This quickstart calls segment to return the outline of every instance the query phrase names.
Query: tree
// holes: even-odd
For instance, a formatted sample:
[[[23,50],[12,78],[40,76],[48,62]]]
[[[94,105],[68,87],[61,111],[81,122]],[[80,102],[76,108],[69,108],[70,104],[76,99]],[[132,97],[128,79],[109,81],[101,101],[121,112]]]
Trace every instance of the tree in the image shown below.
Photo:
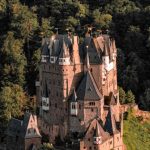
[[[141,108],[145,110],[150,111],[150,88],[149,88],[145,90],[144,94],[140,97],[140,101],[139,104]]]
[[[135,103],[135,97],[131,90],[130,90],[126,93],[125,102],[126,103]]]
[[[10,7],[9,5],[11,12],[12,16],[11,17],[11,27],[16,34],[17,37],[21,37],[22,39],[22,37],[26,39],[27,37],[28,39],[30,35],[31,36],[38,27],[37,17],[36,14],[35,14],[29,10],[30,9],[26,6],[21,5],[19,2],[16,2],[12,4],[10,2]]]
[[[135,66],[127,66],[127,67],[123,72],[122,80],[123,82],[123,87],[126,91],[131,90],[134,92],[137,92],[139,81],[139,80],[136,68]]]
[[[49,36],[52,34],[52,29],[53,27],[51,25],[50,19],[42,18],[42,24],[40,29],[44,36],[48,37]]]
[[[120,14],[118,13],[123,14],[127,14],[128,12],[132,12],[138,9],[135,4],[135,3],[129,0],[111,0],[111,2],[107,3],[107,4],[104,9],[105,9],[105,12],[112,14]]]
[[[108,29],[110,26],[110,24],[112,20],[112,16],[109,14],[104,14],[100,13],[99,9],[95,9],[97,10],[94,10],[92,16],[94,21],[94,25],[99,28],[102,29],[100,28]]]
[[[126,95],[126,94],[122,87],[119,87],[119,100],[121,104],[124,104],[125,103]]]
[[[117,49],[117,70],[118,84],[121,85],[122,85],[122,80],[123,72],[125,69],[125,60],[126,58],[123,51],[121,49]]]
[[[3,67],[2,70],[1,83],[3,86],[12,84],[12,83],[21,85],[22,87],[25,83],[25,77],[24,75],[25,73],[26,59],[23,53],[23,45],[22,41],[19,40],[14,38],[14,36],[13,32],[8,32],[8,33],[5,40],[2,48],[1,51],[3,59],[2,62]]]
[[[0,136],[3,136],[5,130],[7,126],[8,121],[13,117],[17,118],[23,115],[23,111],[25,107],[27,98],[26,95],[23,90],[19,85],[15,84],[11,86],[7,86],[3,87],[0,93]]]
[[[0,14],[5,12],[6,10],[6,5],[7,7],[6,3],[7,5],[6,0],[1,0],[0,3]]]

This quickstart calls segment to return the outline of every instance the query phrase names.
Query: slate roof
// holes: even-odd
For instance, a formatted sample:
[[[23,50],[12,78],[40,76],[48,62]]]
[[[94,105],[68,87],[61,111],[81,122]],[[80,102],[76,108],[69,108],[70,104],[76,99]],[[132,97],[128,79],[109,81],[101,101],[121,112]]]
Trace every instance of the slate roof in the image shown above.
[[[73,93],[71,96],[71,100],[72,102],[76,102],[77,101],[77,97],[75,89],[74,88]]]
[[[21,137],[25,137],[27,130],[28,125],[30,117],[31,114],[29,113],[25,113],[22,126],[21,129]]]
[[[109,134],[106,132],[104,130],[98,121],[97,119],[96,121],[96,127],[94,131],[94,135],[92,136],[97,137],[101,137],[102,138],[102,142],[103,142],[109,138]]]
[[[84,139],[86,136],[89,136],[87,135],[93,133],[91,131],[93,130],[94,131],[92,136],[94,137],[92,138],[97,137],[101,137],[102,138],[102,142],[103,142],[110,138],[110,136],[108,132],[105,132],[104,128],[102,126],[97,118],[96,118],[92,120],[89,125],[86,131],[85,130],[85,134],[83,136]]]
[[[82,49],[84,50],[82,50],[84,54],[84,59],[86,57],[87,47],[88,45],[89,60],[91,65],[92,64],[100,64],[101,62],[101,58],[99,49],[97,49],[94,40],[93,42],[93,37],[86,37],[83,43]]]
[[[49,55],[49,47],[48,49],[49,43],[49,39],[45,38],[44,37],[42,44],[43,42],[42,46],[41,50],[42,48],[42,53],[41,51],[42,55]]]
[[[65,40],[63,39],[65,38],[63,38],[61,50],[59,56],[59,58],[68,58],[70,56],[69,51],[68,45],[67,47]]]
[[[15,138],[16,136],[24,138],[26,138],[26,134],[29,122],[31,115],[31,114],[26,112],[24,116],[24,119],[23,120],[19,120],[14,118],[11,119],[8,125],[7,134],[9,136],[11,136]],[[35,134],[34,137],[41,137],[40,134]],[[33,135],[32,136],[33,138]]]
[[[109,98],[110,98],[110,105],[116,105],[117,103],[116,104],[116,99],[111,91]]]
[[[50,38],[43,38],[42,45],[42,55],[48,55],[55,56],[59,57],[57,56],[61,55],[61,51],[66,49],[63,47],[67,47],[68,48],[70,53],[72,52],[72,40],[66,35],[54,35]]]
[[[109,132],[111,135],[117,133],[118,132],[116,122],[115,117],[111,108],[110,106],[109,111],[107,115],[105,125],[104,124],[105,131]]]
[[[77,99],[80,100],[98,100],[102,99],[103,96],[102,95],[99,91],[91,74],[90,71],[87,71],[84,75],[77,89]]]
[[[12,118],[9,123],[8,126],[7,135],[12,136],[19,136],[21,131],[21,127],[22,121],[14,118]]]

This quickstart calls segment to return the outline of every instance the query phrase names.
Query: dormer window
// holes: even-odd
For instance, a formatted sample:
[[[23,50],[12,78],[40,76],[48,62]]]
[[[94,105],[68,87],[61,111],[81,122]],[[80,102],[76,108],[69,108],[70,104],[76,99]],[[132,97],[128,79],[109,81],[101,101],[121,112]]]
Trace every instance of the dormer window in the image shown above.
[[[78,107],[77,102],[71,102],[71,106],[70,107],[71,111],[71,115],[76,116],[77,116],[78,112]]]

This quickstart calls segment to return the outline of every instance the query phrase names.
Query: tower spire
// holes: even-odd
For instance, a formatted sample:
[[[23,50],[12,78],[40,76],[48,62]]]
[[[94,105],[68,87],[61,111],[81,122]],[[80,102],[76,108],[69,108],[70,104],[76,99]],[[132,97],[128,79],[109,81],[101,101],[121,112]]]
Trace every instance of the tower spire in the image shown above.
[[[86,53],[86,65],[88,71],[90,68],[90,64],[88,51],[88,44],[86,47],[87,52]]]

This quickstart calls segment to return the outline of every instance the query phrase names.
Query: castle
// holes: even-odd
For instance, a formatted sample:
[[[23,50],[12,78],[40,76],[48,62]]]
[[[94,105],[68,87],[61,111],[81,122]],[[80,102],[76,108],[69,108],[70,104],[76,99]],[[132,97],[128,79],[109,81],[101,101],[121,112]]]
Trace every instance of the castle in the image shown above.
[[[117,75],[116,60],[117,52],[114,39],[107,34],[101,34],[92,36],[88,33],[80,45],[78,36],[73,36],[69,33],[66,35],[60,35],[56,33],[49,38],[44,38],[42,42],[42,49],[39,76],[39,81],[36,82],[37,100],[37,104],[40,121],[40,129],[49,136],[50,142],[55,143],[55,139],[59,136],[63,142],[68,136],[71,140],[78,139],[80,150],[123,150],[123,118],[120,110],[119,97],[117,83]]]

